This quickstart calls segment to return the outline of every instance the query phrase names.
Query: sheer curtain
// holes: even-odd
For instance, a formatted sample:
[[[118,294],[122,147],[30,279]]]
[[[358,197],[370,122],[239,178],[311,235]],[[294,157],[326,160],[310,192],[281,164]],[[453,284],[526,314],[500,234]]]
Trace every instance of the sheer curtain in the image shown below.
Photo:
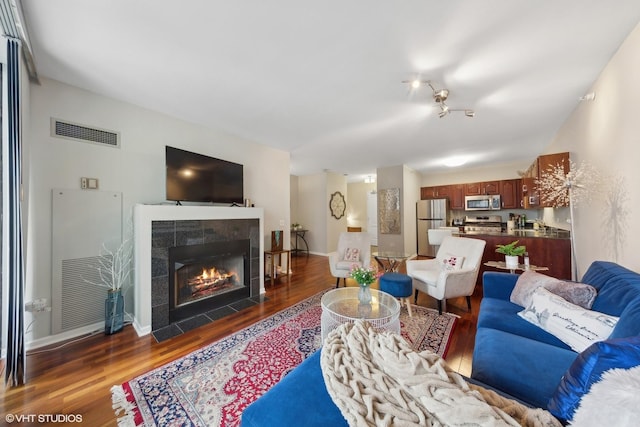
[[[7,37],[7,64],[6,68],[8,108],[4,117],[7,121],[8,126],[7,151],[7,157],[3,161],[3,166],[7,171],[7,181],[3,189],[9,195],[5,199],[7,203],[6,210],[8,225],[7,235],[3,237],[8,240],[8,250],[5,255],[8,272],[8,300],[7,304],[8,314],[8,334],[5,379],[5,383],[15,386],[25,383],[25,372],[26,356],[24,344],[24,269],[21,202],[21,129],[20,74],[20,57],[21,45],[19,41]]]

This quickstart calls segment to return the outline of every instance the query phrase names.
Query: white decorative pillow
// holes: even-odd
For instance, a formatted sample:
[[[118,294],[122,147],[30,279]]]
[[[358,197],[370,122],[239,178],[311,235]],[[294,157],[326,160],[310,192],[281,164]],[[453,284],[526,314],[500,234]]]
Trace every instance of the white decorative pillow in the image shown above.
[[[636,426],[640,417],[640,377],[640,366],[628,369],[612,369],[603,373],[601,381],[593,384],[589,392],[583,396],[577,409],[569,425],[578,427],[623,426]]]
[[[346,261],[355,262],[359,261],[360,251],[358,248],[348,248],[345,250],[344,259],[342,260]]]
[[[571,303],[543,288],[539,287],[534,291],[529,306],[518,314],[527,321],[540,327],[558,338],[577,352],[581,352],[594,342],[606,340],[613,330],[619,318],[594,311],[584,309]]]
[[[456,270],[461,269],[464,261],[464,257],[447,254],[443,260],[442,263],[442,268],[445,270]]]

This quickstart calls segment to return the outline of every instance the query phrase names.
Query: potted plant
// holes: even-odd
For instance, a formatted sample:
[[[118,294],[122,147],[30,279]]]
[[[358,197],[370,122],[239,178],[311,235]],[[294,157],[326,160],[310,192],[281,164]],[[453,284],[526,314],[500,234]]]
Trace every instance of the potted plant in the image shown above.
[[[524,254],[526,250],[526,246],[517,246],[519,241],[515,241],[505,245],[498,244],[496,250],[497,253],[505,254],[505,261],[507,268],[517,268],[518,264],[518,257]]]

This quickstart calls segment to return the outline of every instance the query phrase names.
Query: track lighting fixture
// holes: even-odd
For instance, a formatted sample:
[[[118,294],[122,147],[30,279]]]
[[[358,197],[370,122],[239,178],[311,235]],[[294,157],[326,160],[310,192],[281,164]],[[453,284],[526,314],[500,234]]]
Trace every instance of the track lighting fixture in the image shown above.
[[[426,85],[430,87],[432,91],[433,100],[440,108],[439,117],[442,118],[446,116],[451,112],[455,111],[459,111],[464,112],[465,116],[471,118],[475,117],[475,112],[470,109],[451,109],[445,102],[448,98],[449,90],[445,88],[436,90],[430,80],[423,80],[416,79],[409,81],[403,81],[403,83],[409,83],[412,89],[417,89],[424,85]]]

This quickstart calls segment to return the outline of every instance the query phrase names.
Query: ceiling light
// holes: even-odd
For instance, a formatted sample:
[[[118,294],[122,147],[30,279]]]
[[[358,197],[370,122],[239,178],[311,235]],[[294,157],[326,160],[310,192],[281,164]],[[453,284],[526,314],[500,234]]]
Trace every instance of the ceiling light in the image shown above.
[[[459,111],[464,112],[466,117],[475,117],[475,112],[470,109],[452,109],[444,102],[448,99],[449,91],[448,89],[444,88],[436,90],[431,81],[427,80],[421,80],[416,79],[412,80],[406,80],[402,83],[409,83],[412,89],[417,89],[423,85],[428,85],[431,89],[434,102],[440,107],[439,117],[442,118],[449,114],[450,112],[455,111]]]
[[[441,103],[445,101],[448,97],[449,91],[446,89],[441,89],[437,91],[434,91],[433,96],[435,102],[437,103]]]
[[[364,182],[367,183],[375,183],[376,181],[376,180],[375,176],[368,175],[370,176],[365,177]]]
[[[443,161],[443,164],[448,167],[455,167],[460,166],[466,163],[467,163],[467,158],[462,156],[454,156]]]

